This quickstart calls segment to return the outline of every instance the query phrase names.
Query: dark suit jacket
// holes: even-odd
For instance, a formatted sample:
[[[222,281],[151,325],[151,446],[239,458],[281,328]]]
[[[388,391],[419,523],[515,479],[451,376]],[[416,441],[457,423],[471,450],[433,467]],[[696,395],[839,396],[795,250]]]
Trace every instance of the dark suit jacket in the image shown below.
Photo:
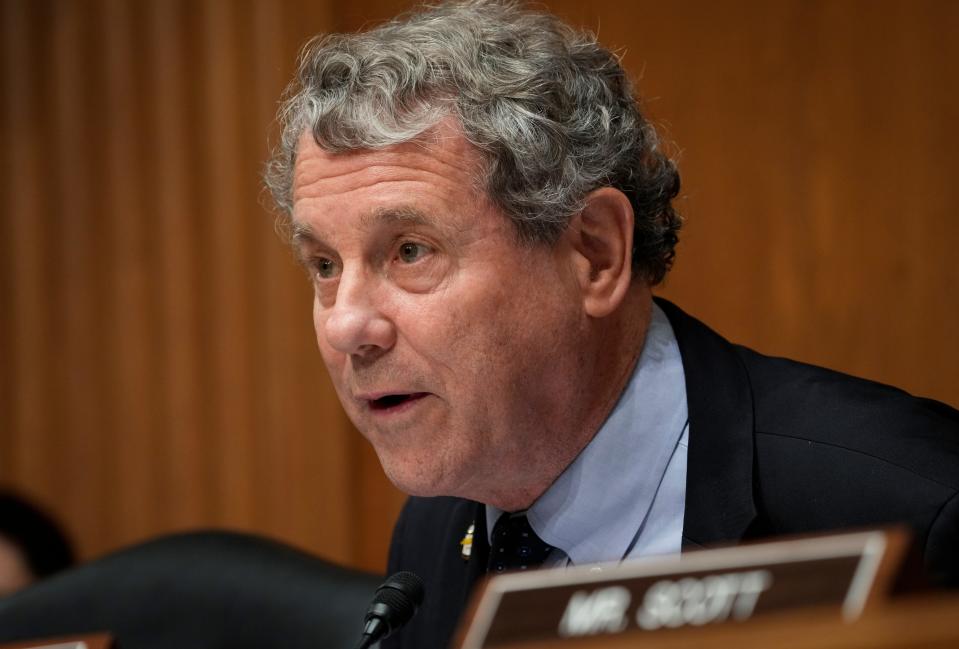
[[[768,357],[729,342],[670,303],[658,300],[674,328],[684,366],[690,422],[683,549],[755,538],[897,522],[910,524],[932,579],[941,583],[959,584],[959,412],[943,404],[911,396],[895,388],[784,359]],[[483,505],[458,498],[410,498],[395,528],[388,570],[412,570],[424,579],[426,596],[423,606],[408,626],[382,644],[385,649],[441,649],[447,647],[474,584],[484,574],[488,551]],[[459,542],[470,524],[476,522],[471,560],[462,560]]]

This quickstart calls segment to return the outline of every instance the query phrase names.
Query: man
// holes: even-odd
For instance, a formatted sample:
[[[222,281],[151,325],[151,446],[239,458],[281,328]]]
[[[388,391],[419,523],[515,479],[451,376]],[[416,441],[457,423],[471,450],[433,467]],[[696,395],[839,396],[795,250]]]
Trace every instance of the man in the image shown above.
[[[362,34],[326,36],[309,44],[282,114],[283,139],[266,177],[277,203],[289,215],[293,242],[315,285],[314,322],[321,352],[341,401],[357,428],[371,441],[390,480],[412,495],[395,529],[389,570],[410,569],[424,577],[427,596],[421,611],[389,646],[446,647],[473,583],[488,569],[611,561],[749,538],[898,521],[912,524],[930,570],[942,582],[959,575],[959,413],[941,404],[915,399],[898,390],[736,347],[650,291],[671,267],[680,221],[670,205],[679,188],[678,176],[632,97],[631,87],[615,55],[556,19],[506,2],[467,2],[428,9]],[[508,541],[515,532],[543,539],[514,557]]]

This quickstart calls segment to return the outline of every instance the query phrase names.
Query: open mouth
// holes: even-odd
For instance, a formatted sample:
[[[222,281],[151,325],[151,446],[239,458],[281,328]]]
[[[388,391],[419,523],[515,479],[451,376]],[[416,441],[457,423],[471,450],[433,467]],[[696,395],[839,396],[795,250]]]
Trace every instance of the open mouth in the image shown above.
[[[369,401],[371,409],[379,411],[384,411],[398,408],[405,405],[409,404],[426,396],[429,393],[409,393],[407,394],[389,394]]]

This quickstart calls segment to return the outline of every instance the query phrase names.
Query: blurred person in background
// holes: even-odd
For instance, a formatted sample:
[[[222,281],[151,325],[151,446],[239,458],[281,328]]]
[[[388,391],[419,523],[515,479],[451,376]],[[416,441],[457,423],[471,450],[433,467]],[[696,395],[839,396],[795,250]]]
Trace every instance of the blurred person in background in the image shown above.
[[[10,491],[2,490],[0,494],[0,597],[7,596],[39,580],[72,566],[75,562],[75,555],[70,542],[59,524],[48,514],[24,498]]]

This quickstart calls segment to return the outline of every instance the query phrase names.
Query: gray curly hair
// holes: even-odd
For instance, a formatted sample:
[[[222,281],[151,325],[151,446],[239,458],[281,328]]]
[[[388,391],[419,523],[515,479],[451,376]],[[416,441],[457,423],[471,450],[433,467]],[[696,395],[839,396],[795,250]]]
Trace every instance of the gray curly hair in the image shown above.
[[[636,215],[632,266],[653,284],[661,282],[672,264],[681,219],[671,205],[681,186],[675,164],[661,151],[655,130],[640,112],[629,80],[616,55],[599,45],[593,33],[576,31],[552,15],[530,10],[511,0],[471,0],[426,7],[363,33],[321,35],[307,44],[300,55],[298,70],[279,112],[282,138],[266,168],[265,180],[279,209],[289,215],[292,209],[292,180],[298,139],[308,128],[319,146],[331,152],[380,148],[416,139],[451,114],[485,160],[485,177],[479,179],[494,203],[512,219],[523,242],[555,242],[573,215],[582,209],[588,192],[609,185],[628,195]]]

